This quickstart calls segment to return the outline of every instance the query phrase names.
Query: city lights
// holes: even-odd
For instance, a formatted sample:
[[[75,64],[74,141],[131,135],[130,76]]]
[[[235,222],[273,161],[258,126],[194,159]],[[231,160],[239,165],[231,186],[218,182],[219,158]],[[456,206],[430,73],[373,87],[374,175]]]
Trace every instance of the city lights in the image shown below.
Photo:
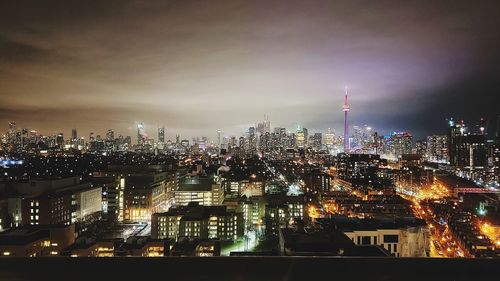
[[[500,273],[500,220],[500,31],[500,1],[459,1],[335,1],[251,1],[229,0],[207,1],[42,1],[2,1],[0,18],[0,279],[17,280],[143,280],[338,280],[496,280]]]

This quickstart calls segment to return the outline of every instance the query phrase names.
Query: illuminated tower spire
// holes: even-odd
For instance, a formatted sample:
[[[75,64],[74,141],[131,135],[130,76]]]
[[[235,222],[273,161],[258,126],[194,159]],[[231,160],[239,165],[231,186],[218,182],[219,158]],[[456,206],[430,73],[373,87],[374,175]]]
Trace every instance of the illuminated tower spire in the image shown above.
[[[346,86],[345,93],[345,101],[343,106],[344,118],[344,139],[343,137],[344,145],[344,152],[347,153],[349,152],[349,148],[348,129],[348,113],[350,109],[350,107],[348,103],[348,89]]]

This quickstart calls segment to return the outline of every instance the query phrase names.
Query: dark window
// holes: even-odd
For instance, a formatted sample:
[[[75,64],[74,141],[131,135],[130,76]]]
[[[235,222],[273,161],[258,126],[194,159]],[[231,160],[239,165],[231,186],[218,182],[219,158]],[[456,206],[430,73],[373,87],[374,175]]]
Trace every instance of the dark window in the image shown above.
[[[396,243],[400,242],[398,240],[398,235],[384,235],[383,240],[384,238],[384,243]]]
[[[361,238],[359,235],[357,238],[357,243],[358,245],[361,244]]]
[[[393,247],[393,251],[396,252],[397,252],[397,244],[394,244]]]
[[[391,244],[388,244],[387,247],[389,248],[387,248],[390,253],[391,251]]]
[[[377,236],[372,237],[374,238],[374,243],[372,244],[376,245],[378,244],[377,241]]]
[[[371,237],[369,236],[363,236],[362,239],[362,243],[360,244],[365,245],[371,245]]]

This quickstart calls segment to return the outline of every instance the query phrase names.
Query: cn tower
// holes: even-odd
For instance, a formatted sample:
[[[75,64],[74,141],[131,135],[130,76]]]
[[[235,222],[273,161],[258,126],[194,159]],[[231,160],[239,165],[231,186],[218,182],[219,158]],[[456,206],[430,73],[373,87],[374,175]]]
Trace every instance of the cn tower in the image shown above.
[[[349,153],[349,149],[348,128],[349,130],[348,123],[348,113],[350,109],[350,107],[348,103],[348,90],[346,86],[345,93],[345,101],[343,106],[344,118],[344,135],[343,139],[344,145],[344,153]]]

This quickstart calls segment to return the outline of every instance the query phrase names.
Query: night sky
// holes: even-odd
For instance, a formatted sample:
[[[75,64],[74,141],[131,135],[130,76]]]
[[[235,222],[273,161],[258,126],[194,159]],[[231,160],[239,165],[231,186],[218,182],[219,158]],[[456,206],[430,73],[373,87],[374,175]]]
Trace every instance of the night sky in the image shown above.
[[[46,134],[64,132],[68,137],[73,126],[87,139],[90,130],[103,135],[109,127],[122,134],[135,136],[135,123],[143,120],[150,135],[155,135],[156,126],[165,125],[169,140],[178,132],[184,137],[205,135],[213,138],[218,128],[229,134],[241,135],[248,126],[260,122],[267,113],[273,126],[295,127],[298,123],[313,132],[333,127],[341,134],[343,89],[347,85],[351,90],[351,125],[370,125],[380,132],[408,129],[419,138],[427,134],[444,132],[447,118],[451,116],[475,122],[481,117],[489,119],[490,133],[500,112],[500,1],[178,1],[34,1],[0,1],[0,133],[6,130],[8,121],[15,120],[19,126],[37,130]]]

